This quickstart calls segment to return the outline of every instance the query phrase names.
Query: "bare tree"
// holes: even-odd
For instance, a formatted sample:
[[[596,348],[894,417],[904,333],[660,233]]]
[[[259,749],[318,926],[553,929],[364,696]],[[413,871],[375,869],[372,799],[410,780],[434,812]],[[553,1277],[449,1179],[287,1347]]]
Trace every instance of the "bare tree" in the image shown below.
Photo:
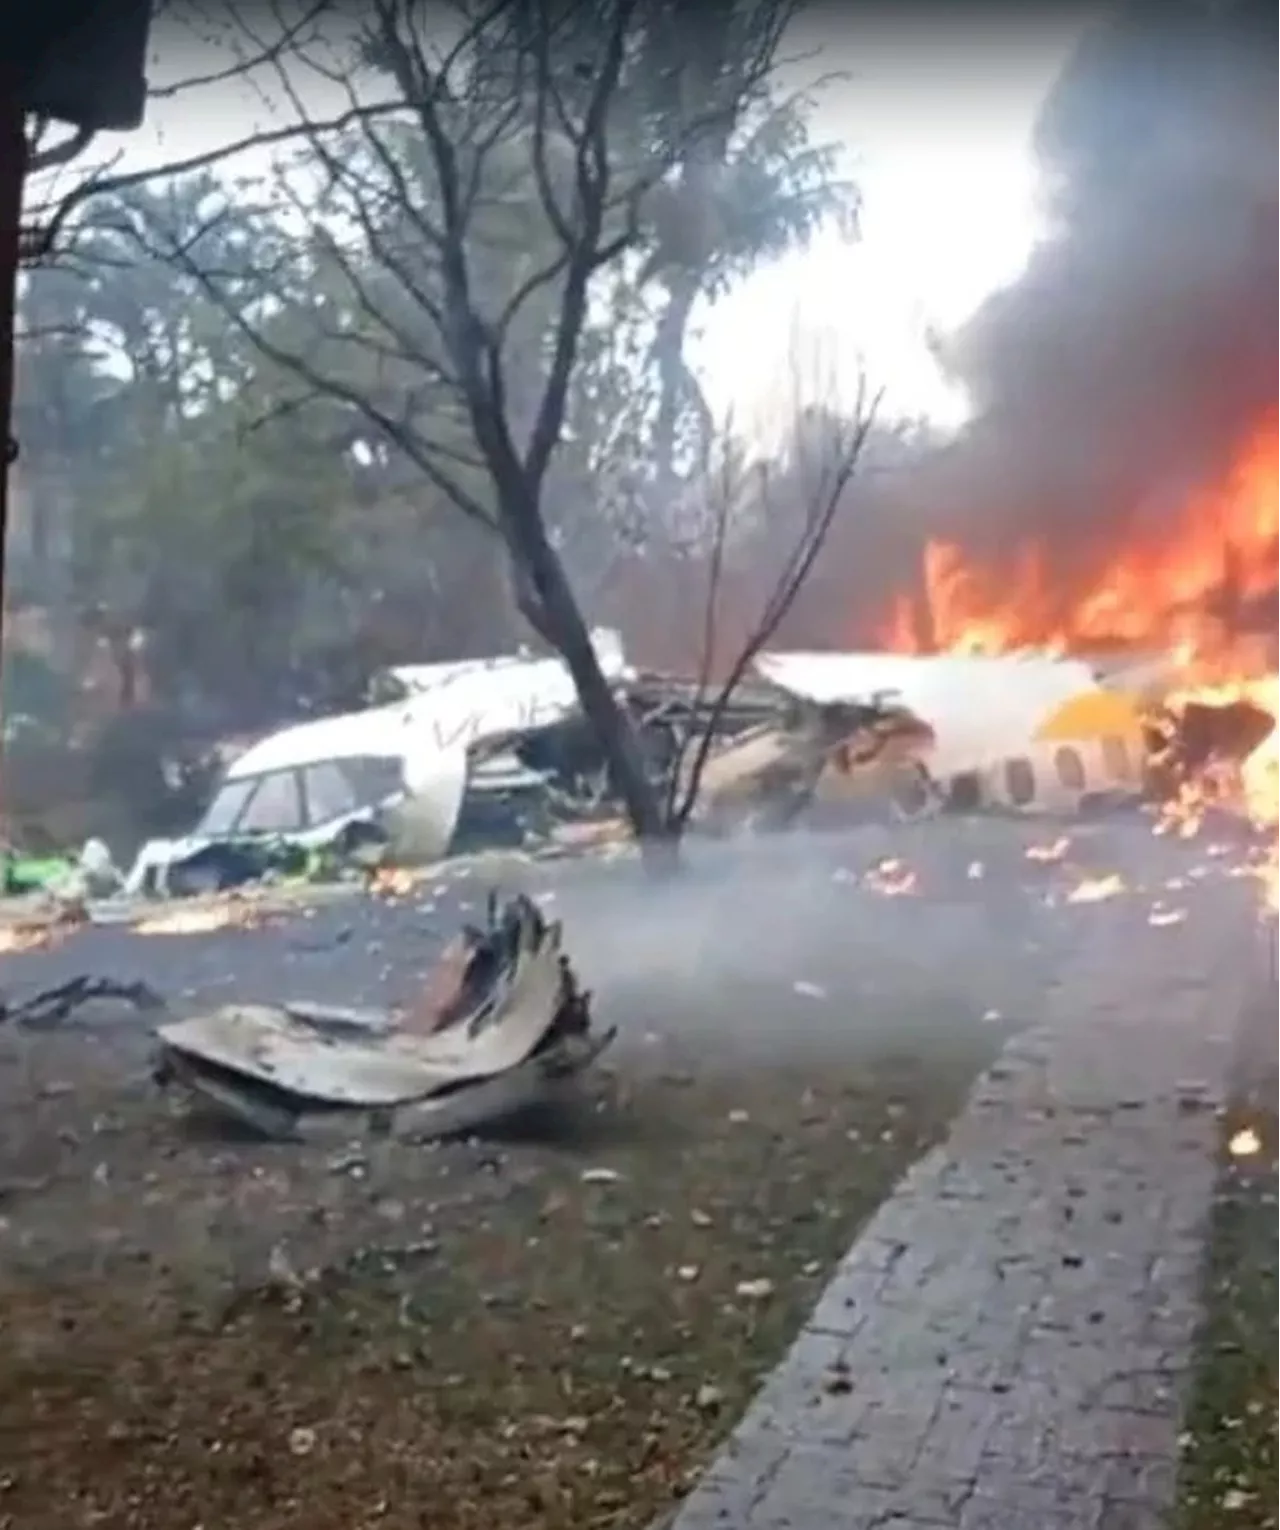
[[[32,111],[24,121],[24,214],[19,247],[19,262],[29,266],[47,260],[58,251],[63,236],[81,210],[95,197],[124,191],[160,177],[168,178],[209,168],[249,150],[295,138],[298,126],[292,122],[223,142],[205,152],[131,171],[118,170],[124,153],[118,150],[94,162],[91,151],[99,140],[100,126],[65,123]],[[249,43],[245,28],[238,25],[235,5],[228,3],[223,35],[212,50],[207,16],[198,0],[159,0],[147,28],[158,53],[168,51],[185,57],[194,52],[225,54],[227,61],[212,68],[189,71],[146,89],[145,104],[183,100],[228,82],[245,80],[280,62],[290,51],[314,36],[316,27],[332,8],[331,0],[306,0],[266,41]],[[74,162],[77,172],[68,184],[61,172]],[[163,44],[154,35],[163,29]]]
[[[875,427],[882,396],[860,377],[852,406],[845,412],[805,410],[797,404],[791,437],[782,459],[747,463],[728,426],[722,434],[716,457],[703,481],[700,511],[705,580],[699,667],[689,713],[696,724],[681,737],[667,781],[664,815],[671,834],[680,835],[695,811],[722,720],[761,652],[769,645],[803,589],[836,518],[849,502],[851,487]],[[722,652],[723,598],[734,538],[771,543],[773,572],[756,614],[732,653]]]
[[[772,70],[781,33],[791,15],[789,0],[744,0],[752,46],[713,83],[702,78],[677,112],[664,80],[662,113],[646,111],[648,43],[661,32],[667,61],[680,16],[674,4],[605,0],[585,9],[542,0],[457,0],[446,12],[416,0],[373,0],[359,25],[337,21],[327,42],[273,56],[277,91],[290,102],[305,149],[305,166],[281,166],[275,184],[299,233],[271,270],[231,279],[208,264],[202,240],[166,241],[166,230],[139,226],[124,197],[112,202],[111,217],[144,245],[182,263],[265,358],[296,379],[306,394],[342,401],[406,456],[461,514],[499,536],[511,562],[513,598],[524,617],[565,661],[629,818],[641,842],[658,843],[669,837],[669,820],[648,775],[633,728],[606,681],[547,521],[545,500],[582,338],[601,273],[643,245],[655,190],[704,135],[718,134]],[[342,111],[322,117],[311,109],[307,81],[345,99]],[[285,292],[306,293],[307,323],[284,322]],[[334,311],[358,314],[357,323],[334,324]],[[221,212],[210,208],[211,234]]]

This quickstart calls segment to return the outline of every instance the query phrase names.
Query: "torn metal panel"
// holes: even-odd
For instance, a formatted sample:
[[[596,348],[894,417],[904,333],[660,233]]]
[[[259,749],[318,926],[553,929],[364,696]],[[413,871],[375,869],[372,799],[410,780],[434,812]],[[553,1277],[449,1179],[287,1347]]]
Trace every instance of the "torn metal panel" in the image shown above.
[[[405,755],[403,767],[405,786],[404,795],[380,809],[379,822],[386,831],[392,857],[400,862],[424,863],[444,858],[453,842],[467,791],[470,767],[465,749],[456,748]]]
[[[228,1006],[209,1014],[175,1022],[159,1029],[160,1040],[167,1048],[225,1071],[258,1080],[280,1091],[335,1105],[392,1105],[450,1083],[455,1071],[447,1065],[434,1068],[412,1053],[401,1055],[392,1038],[337,1039],[328,1029],[313,1026],[280,1008],[256,1005]]]
[[[736,820],[775,826],[789,822],[813,800],[828,802],[881,790],[901,772],[919,773],[921,753],[933,744],[932,731],[907,709],[876,702],[800,703],[792,697],[784,720],[751,730],[713,749],[703,770],[693,819],[704,827],[718,827]]]
[[[391,1105],[515,1067],[533,1051],[554,1019],[559,990],[558,948],[547,944],[536,950],[521,949],[513,970],[497,974],[494,994],[485,996],[482,1013],[428,1035],[402,1033],[339,1038],[329,1026],[318,1026],[286,1010],[268,1006],[227,1006],[209,1015],[176,1022],[160,1030],[164,1045],[200,1056],[218,1067],[252,1076],[287,1092],[336,1105]]]
[[[804,804],[820,774],[827,749],[821,738],[811,732],[801,733],[768,724],[722,746],[707,756],[698,786],[692,821],[708,828],[765,812],[781,821]],[[682,794],[690,783],[692,762],[686,758]]]
[[[379,700],[399,700],[441,692],[445,686],[495,676],[499,677],[497,694],[506,694],[509,681],[512,689],[536,692],[541,681],[564,667],[561,660],[535,657],[523,651],[516,654],[435,663],[391,666],[375,675],[371,689]],[[619,680],[628,671],[621,635],[614,630],[601,628],[590,632],[590,640],[606,679]]]
[[[543,1108],[565,1100],[581,1075],[614,1039],[612,1031],[589,1037],[568,1038],[511,1070],[466,1087],[390,1106],[334,1106],[266,1088],[248,1077],[199,1065],[188,1055],[171,1053],[165,1061],[166,1081],[179,1086],[205,1107],[260,1134],[277,1139],[335,1139],[345,1141],[364,1134],[413,1140],[430,1140],[477,1133],[534,1108]]]
[[[761,655],[756,664],[769,679],[819,703],[892,698],[930,726],[936,738],[928,766],[937,778],[993,767],[1026,751],[1042,727],[1081,695],[1097,695],[1100,689],[1092,670],[1084,662],[1032,656],[987,657],[946,655],[932,656],[853,653],[779,653]]]
[[[368,1126],[437,1135],[478,1126],[487,1117],[531,1104],[549,1084],[568,1078],[590,1063],[612,1036],[592,1033],[587,1000],[561,952],[559,925],[547,923],[528,899],[518,898],[491,913],[488,930],[466,930],[408,1023],[393,1024],[374,1015],[295,1003],[285,1008],[241,1004],[160,1027],[159,1077],[271,1135],[294,1135],[302,1122],[321,1117],[361,1119]]]
[[[424,729],[440,749],[463,747],[552,725],[579,710],[579,701],[572,677],[563,659],[520,657],[462,662],[420,689],[410,688],[407,703],[418,728]],[[605,630],[592,636],[604,678],[614,684],[623,681],[629,673],[619,637]]]

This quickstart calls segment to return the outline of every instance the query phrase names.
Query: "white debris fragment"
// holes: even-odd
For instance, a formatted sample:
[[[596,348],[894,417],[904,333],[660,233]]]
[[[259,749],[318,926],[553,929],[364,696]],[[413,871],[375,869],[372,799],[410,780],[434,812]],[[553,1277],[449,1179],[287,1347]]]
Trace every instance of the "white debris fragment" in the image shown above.
[[[770,1279],[763,1277],[757,1279],[742,1281],[735,1286],[735,1294],[744,1300],[757,1301],[764,1301],[773,1294],[774,1284]]]
[[[1122,894],[1125,890],[1124,880],[1117,874],[1110,874],[1105,876],[1085,879],[1080,882],[1066,894],[1065,902],[1072,904],[1086,904],[1106,901]]]
[[[827,999],[827,991],[820,985],[802,980],[798,980],[792,984],[793,992],[799,996],[819,1000]]]
[[[606,1167],[594,1167],[583,1170],[580,1176],[581,1183],[589,1185],[604,1185],[617,1183],[621,1177],[617,1171]]]
[[[296,1426],[290,1432],[288,1438],[288,1447],[291,1453],[296,1456],[304,1456],[310,1454],[314,1449],[317,1442],[316,1430],[308,1426]]]
[[[1062,860],[1070,847],[1071,840],[1063,835],[1050,843],[1035,844],[1028,847],[1025,853],[1025,858],[1030,861],[1049,864]]]
[[[917,891],[917,875],[899,858],[887,857],[881,859],[868,870],[864,883],[869,889],[888,897],[908,895]]]

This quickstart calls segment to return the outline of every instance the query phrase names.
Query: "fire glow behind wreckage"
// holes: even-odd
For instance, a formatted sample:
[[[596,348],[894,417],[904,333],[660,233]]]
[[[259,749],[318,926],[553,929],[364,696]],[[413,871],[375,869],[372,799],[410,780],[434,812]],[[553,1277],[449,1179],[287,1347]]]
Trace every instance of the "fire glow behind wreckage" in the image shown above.
[[[915,575],[889,601],[877,624],[878,645],[900,652],[1010,653],[1029,648],[1088,656],[1175,653],[1183,682],[1165,701],[1175,708],[1244,699],[1277,716],[1277,49],[1274,5],[1132,6],[1089,32],[1049,101],[1038,135],[1055,224],[1018,284],[989,300],[941,356],[974,403],[974,420],[907,491],[916,520],[930,528]],[[1279,815],[1275,729],[1244,762],[1243,791],[1253,821],[1274,830]],[[1189,786],[1166,817],[1187,833],[1204,802]],[[1276,908],[1275,839],[1266,877],[1269,905]]]

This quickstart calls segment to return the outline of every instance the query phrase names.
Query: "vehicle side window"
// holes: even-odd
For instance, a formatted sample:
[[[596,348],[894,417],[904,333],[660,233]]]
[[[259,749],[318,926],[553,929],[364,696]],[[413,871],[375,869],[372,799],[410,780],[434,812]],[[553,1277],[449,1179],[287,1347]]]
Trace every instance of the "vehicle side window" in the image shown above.
[[[209,805],[197,827],[196,833],[213,837],[225,835],[231,832],[241,811],[257,784],[256,778],[241,778],[224,782]]]
[[[1086,784],[1086,775],[1082,758],[1077,750],[1069,746],[1062,746],[1055,751],[1054,758],[1055,769],[1060,785],[1071,791],[1082,791]]]
[[[341,768],[352,784],[358,806],[377,806],[405,789],[401,761],[395,757],[361,757],[341,761]]]
[[[291,769],[266,774],[259,778],[256,790],[241,816],[237,827],[239,831],[250,834],[281,834],[299,831],[303,823],[298,773]]]
[[[308,823],[312,826],[322,825],[349,814],[361,806],[352,782],[336,761],[325,761],[307,767],[303,773]]]
[[[1104,736],[1101,741],[1101,748],[1104,765],[1110,778],[1119,782],[1126,782],[1132,779],[1133,771],[1129,751],[1123,738],[1116,736]]]
[[[1030,761],[1025,758],[1019,757],[1008,760],[1005,767],[1005,783],[1011,805],[1022,807],[1029,805],[1035,797],[1036,787],[1034,771]]]

